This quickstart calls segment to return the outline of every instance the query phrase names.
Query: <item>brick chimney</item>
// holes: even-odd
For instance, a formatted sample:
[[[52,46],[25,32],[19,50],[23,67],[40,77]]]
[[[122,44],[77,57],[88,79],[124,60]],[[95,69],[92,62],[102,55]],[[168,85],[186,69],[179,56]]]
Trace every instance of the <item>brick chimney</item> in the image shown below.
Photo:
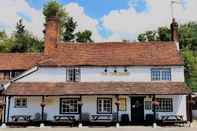
[[[49,17],[46,22],[45,27],[44,33],[45,33],[44,49],[44,55],[50,55],[54,53],[57,47],[57,43],[59,36],[59,21],[57,17],[55,16],[51,17]]]
[[[179,46],[178,33],[178,24],[175,19],[175,18],[172,19],[171,28],[171,40],[175,42],[177,47],[178,52],[180,50]]]

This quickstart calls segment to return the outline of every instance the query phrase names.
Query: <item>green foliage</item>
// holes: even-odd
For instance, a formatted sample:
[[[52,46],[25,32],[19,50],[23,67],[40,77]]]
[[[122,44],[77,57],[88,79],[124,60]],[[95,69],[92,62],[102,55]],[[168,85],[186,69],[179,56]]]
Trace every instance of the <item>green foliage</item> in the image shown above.
[[[36,38],[30,33],[26,30],[22,20],[17,21],[16,30],[11,37],[7,37],[7,36],[4,32],[0,32],[0,52],[41,52],[43,49],[43,41]]]
[[[140,33],[142,34],[139,34],[137,39],[139,40],[137,41],[144,42],[148,39],[147,38],[145,33]]]
[[[46,19],[52,16],[57,16],[60,21],[60,39],[66,42],[76,42],[74,41],[81,42],[88,42],[92,41],[91,38],[92,33],[89,31],[79,32],[75,33],[75,31],[77,27],[77,22],[73,20],[74,19],[66,14],[62,6],[57,1],[53,0],[52,0],[45,4],[43,9],[43,13]]]
[[[83,31],[85,32],[80,32],[76,33],[76,38],[77,36],[76,41],[79,42],[86,43],[93,42],[91,38],[92,32],[88,30]]]
[[[159,27],[158,30],[158,39],[161,41],[170,41],[171,39],[171,30],[169,28],[165,27]]]
[[[53,16],[56,16],[60,18],[65,16],[65,13],[63,8],[56,0],[52,0],[50,1],[44,5],[43,12],[44,15],[46,19]]]
[[[185,71],[186,83],[194,90],[192,91],[197,91],[197,56],[196,56],[192,53],[194,52],[188,49],[189,48],[185,48],[181,50],[182,54],[183,58],[184,57],[185,67]]]
[[[77,26],[77,22],[74,21],[72,17],[68,17],[63,25],[62,29],[63,27],[62,38],[63,36],[63,41],[67,42],[68,41],[74,41],[75,37],[75,36],[74,32]]]
[[[180,25],[180,26],[178,30],[179,41],[182,55],[184,59],[185,67],[185,73],[186,83],[191,87],[193,91],[197,91],[197,23],[193,22],[191,22],[186,24]],[[171,39],[171,32],[169,28],[167,27],[160,27],[156,32],[154,31],[147,31],[138,35],[138,40],[141,41],[158,41],[156,40],[163,41],[170,41]],[[155,39],[152,38],[157,38]]]
[[[158,38],[157,32],[156,31],[152,31],[150,30],[148,31],[147,31],[144,33],[139,34],[138,37],[138,41],[142,42],[149,41],[156,41]]]

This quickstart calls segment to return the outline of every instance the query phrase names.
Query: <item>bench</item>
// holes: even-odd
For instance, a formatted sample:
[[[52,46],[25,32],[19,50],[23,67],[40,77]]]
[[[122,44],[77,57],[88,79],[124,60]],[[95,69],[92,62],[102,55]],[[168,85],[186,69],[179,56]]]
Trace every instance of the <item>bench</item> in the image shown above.
[[[161,117],[162,124],[179,124],[183,125],[188,122],[183,120],[183,116],[181,115],[166,115]]]
[[[31,115],[14,115],[12,116],[11,117],[12,121],[15,122],[30,122],[31,120]]]
[[[91,115],[90,117],[90,121],[93,122],[112,122],[113,118],[112,120],[112,115]]]
[[[55,115],[54,118],[55,121],[58,122],[65,122],[72,123],[76,122],[75,116],[73,115]]]

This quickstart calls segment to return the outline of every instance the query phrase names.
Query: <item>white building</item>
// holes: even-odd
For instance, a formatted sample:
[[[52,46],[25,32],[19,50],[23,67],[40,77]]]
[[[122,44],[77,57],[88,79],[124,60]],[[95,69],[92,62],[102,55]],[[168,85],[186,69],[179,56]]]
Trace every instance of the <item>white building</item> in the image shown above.
[[[45,50],[43,54],[38,54],[34,57],[35,54],[28,54],[33,57],[23,62],[23,57],[14,64],[23,66],[27,64],[28,70],[12,80],[4,86],[3,92],[5,104],[3,119],[3,123],[10,124],[22,124],[30,122],[33,123],[42,123],[46,124],[53,123],[74,123],[76,122],[85,124],[90,123],[119,123],[136,124],[148,122],[157,122],[169,117],[177,118],[178,120],[187,121],[191,120],[190,112],[191,108],[189,100],[192,91],[184,84],[184,64],[180,55],[177,42],[176,41],[168,42],[127,43],[116,43],[112,42],[104,43],[88,43],[84,44],[76,43],[62,43],[58,42],[58,24],[56,18],[52,18],[47,21],[45,39]],[[175,20],[172,24],[173,40],[176,40]],[[0,68],[4,67],[3,63]],[[10,68],[13,62],[9,65]],[[31,62],[30,66],[28,62]]]

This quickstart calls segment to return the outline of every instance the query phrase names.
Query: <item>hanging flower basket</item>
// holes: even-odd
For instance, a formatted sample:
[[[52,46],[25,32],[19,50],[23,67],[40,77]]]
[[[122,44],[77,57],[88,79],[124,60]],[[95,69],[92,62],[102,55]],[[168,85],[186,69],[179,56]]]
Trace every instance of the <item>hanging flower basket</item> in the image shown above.
[[[152,104],[155,106],[159,106],[160,104],[161,103],[157,101],[153,101]]]

